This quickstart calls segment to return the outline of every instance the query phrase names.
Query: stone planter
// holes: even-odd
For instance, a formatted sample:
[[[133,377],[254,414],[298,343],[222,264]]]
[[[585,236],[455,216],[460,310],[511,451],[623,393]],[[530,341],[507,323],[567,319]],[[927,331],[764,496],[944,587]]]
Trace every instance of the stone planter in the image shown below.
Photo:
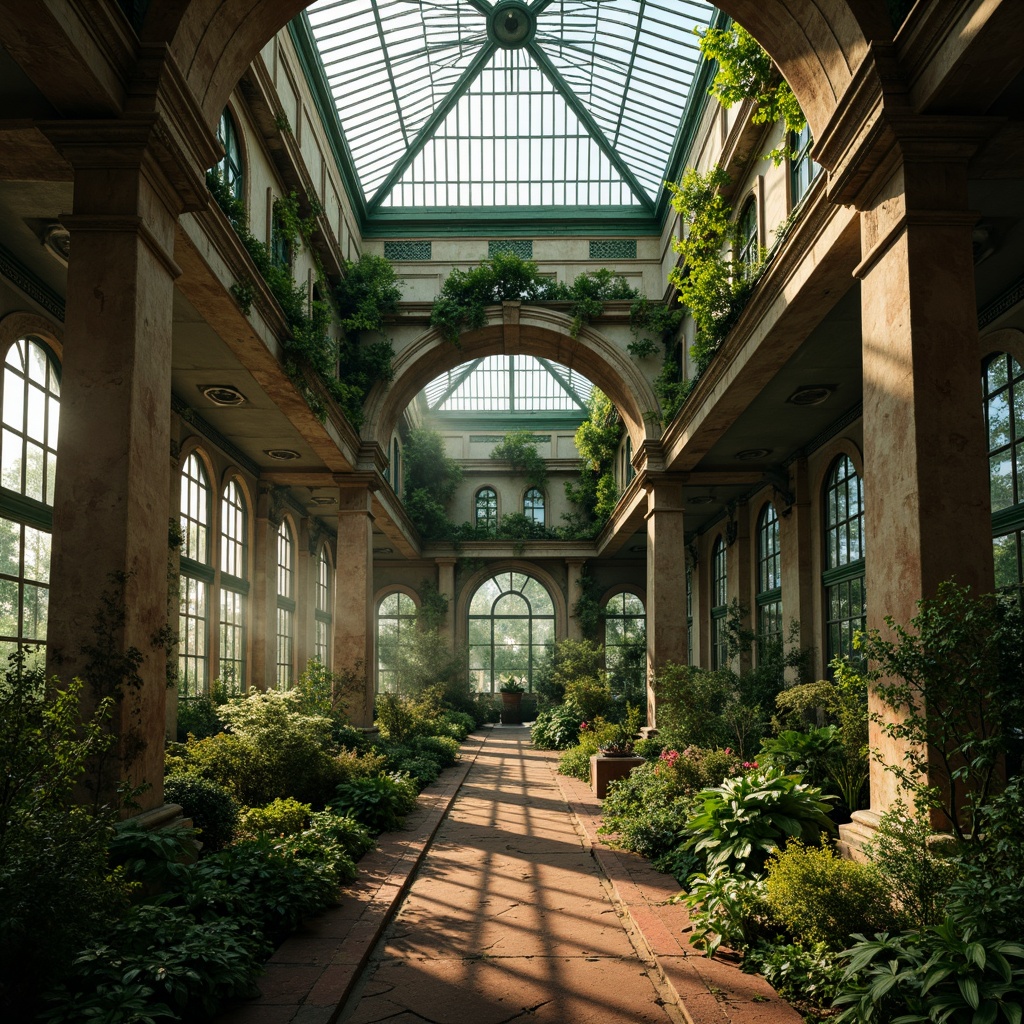
[[[645,763],[645,758],[633,755],[625,756],[605,756],[595,753],[590,760],[590,773],[591,787],[596,797],[602,799],[606,796],[609,782],[626,777],[633,768]]]
[[[522,700],[523,694],[520,692],[505,693],[504,691],[501,695],[502,701],[501,722],[503,725],[522,724]]]

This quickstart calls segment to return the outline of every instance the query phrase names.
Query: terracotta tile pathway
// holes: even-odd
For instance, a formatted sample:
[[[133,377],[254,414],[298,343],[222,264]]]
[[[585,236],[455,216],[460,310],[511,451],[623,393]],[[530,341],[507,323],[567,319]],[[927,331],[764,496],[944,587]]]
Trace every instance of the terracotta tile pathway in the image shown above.
[[[262,997],[221,1016],[218,1024],[497,1024],[522,1019],[544,1024],[665,1024],[687,1020],[694,1024],[799,1024],[800,1017],[761,980],[741,974],[734,965],[700,958],[685,941],[686,911],[663,903],[675,890],[674,883],[638,858],[594,845],[599,806],[587,787],[554,775],[557,754],[532,750],[527,728],[497,727],[471,737],[463,747],[463,761],[423,793],[403,832],[386,835],[360,865],[360,881],[346,891],[340,906],[312,920],[277,951],[260,983]]]

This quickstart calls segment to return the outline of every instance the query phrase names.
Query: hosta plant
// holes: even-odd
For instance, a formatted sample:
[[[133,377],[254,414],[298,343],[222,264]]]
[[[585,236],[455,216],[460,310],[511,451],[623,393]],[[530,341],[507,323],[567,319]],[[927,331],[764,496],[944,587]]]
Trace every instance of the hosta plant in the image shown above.
[[[770,915],[765,899],[765,886],[763,877],[759,875],[749,878],[719,870],[706,875],[698,873],[690,878],[688,892],[678,898],[689,907],[692,927],[691,942],[711,958],[723,943],[730,948],[743,951],[764,936],[769,927]]]
[[[696,797],[697,809],[687,821],[683,831],[690,849],[705,856],[709,874],[718,869],[749,875],[762,871],[769,854],[785,846],[788,839],[797,839],[808,845],[818,845],[822,835],[834,833],[834,825],[828,817],[829,799],[816,787],[803,782],[799,775],[787,775],[775,767],[727,779],[720,786],[702,791]]]

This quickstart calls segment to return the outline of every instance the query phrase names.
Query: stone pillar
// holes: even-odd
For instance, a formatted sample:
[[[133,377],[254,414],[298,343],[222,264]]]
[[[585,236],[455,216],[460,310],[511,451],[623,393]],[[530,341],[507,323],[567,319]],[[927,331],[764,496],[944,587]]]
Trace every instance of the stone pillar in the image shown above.
[[[686,551],[682,484],[673,478],[649,479],[647,484],[648,510],[646,514],[647,530],[647,568],[646,615],[648,654],[648,696],[647,725],[656,727],[656,702],[653,686],[654,677],[661,666],[670,661],[683,665],[687,663],[686,580]]]
[[[570,639],[577,640],[583,640],[583,632],[575,610],[583,594],[582,578],[584,573],[585,559],[570,559],[566,561],[568,585],[568,607],[569,611],[566,636]]]
[[[66,326],[62,380],[59,468],[56,478],[48,640],[48,670],[66,680],[75,675],[94,681],[97,693],[113,692],[121,697],[112,727],[118,738],[117,761],[89,784],[106,797],[120,780],[150,787],[138,798],[143,810],[161,805],[167,681],[166,652],[156,636],[168,626],[168,541],[166,529],[169,490],[171,354],[174,281],[180,272],[173,259],[176,217],[190,203],[181,190],[191,191],[193,209],[202,177],[184,154],[173,149],[175,130],[156,115],[99,122],[53,122],[40,127],[74,167],[74,212],[60,217],[71,233],[71,253],[67,277]],[[126,686],[109,667],[124,655],[142,655],[137,680]],[[118,610],[104,624],[103,654],[97,657],[95,628],[105,597],[114,597]]]
[[[362,702],[354,695],[349,709],[353,724],[367,726],[372,725],[374,694],[374,642],[372,516],[372,494],[369,480],[340,477],[337,550],[338,570],[335,575],[334,649],[335,671],[352,673],[365,678]]]
[[[865,119],[864,104],[871,91],[866,78],[859,101],[840,113],[826,135],[826,153],[840,155],[830,180],[830,195],[861,210],[862,261],[855,272],[861,283],[863,373],[867,626],[885,631],[885,615],[905,624],[915,613],[918,599],[934,596],[940,582],[953,577],[980,592],[993,589],[987,449],[979,387],[979,353],[971,232],[977,216],[968,210],[967,161],[993,127],[982,119],[911,115],[892,81],[876,86],[872,132],[858,131],[852,119]],[[853,828],[870,827],[898,796],[895,779],[875,760],[870,767],[871,814],[855,817]],[[901,761],[902,749],[872,723],[869,742],[889,763]],[[871,697],[871,711],[884,711]]]
[[[441,635],[445,637],[448,642],[449,647],[454,653],[455,645],[454,612],[455,608],[455,569],[457,558],[446,556],[436,558],[438,577],[438,591],[447,601],[447,613],[440,629]]]

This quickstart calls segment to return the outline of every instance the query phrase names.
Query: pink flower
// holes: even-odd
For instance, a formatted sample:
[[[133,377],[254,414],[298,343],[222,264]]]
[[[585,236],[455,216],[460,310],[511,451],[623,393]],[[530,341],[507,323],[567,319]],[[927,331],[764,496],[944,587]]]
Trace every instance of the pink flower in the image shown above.
[[[731,748],[727,747],[724,751],[725,755],[731,755],[732,751],[731,752]]]
[[[749,770],[758,768],[758,764],[757,760],[752,762],[743,762],[742,766],[744,770]]]
[[[585,721],[580,724],[580,731],[586,731],[588,728],[588,723]]]

